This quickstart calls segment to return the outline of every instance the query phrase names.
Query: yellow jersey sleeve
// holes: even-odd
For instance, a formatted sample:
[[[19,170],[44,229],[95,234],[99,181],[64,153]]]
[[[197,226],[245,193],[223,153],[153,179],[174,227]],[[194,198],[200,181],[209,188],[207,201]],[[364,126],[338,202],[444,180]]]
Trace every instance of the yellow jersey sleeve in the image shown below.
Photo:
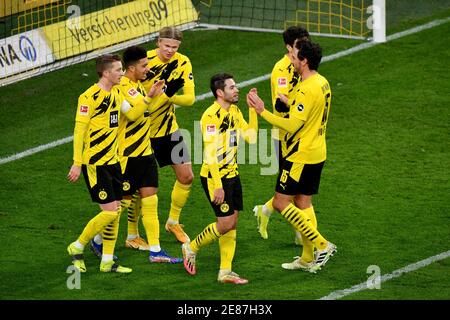
[[[254,144],[257,142],[258,122],[257,118],[257,114],[254,108],[249,108],[249,120],[248,124],[247,122],[244,118],[242,113],[239,109],[238,118],[239,116],[239,121],[241,125],[240,127],[241,133],[245,141],[250,144]]]
[[[77,109],[76,118],[76,122],[90,123],[89,122],[92,114],[95,108],[90,98],[84,94],[83,94],[79,96]]]
[[[303,121],[306,121],[311,110],[314,106],[315,100],[315,96],[310,92],[306,92],[299,90],[297,97],[293,100],[291,105],[290,108],[290,116]]]
[[[275,104],[278,97],[278,94],[282,94],[288,97],[289,91],[289,84],[291,76],[288,69],[280,67],[277,63],[273,69],[271,76],[272,101],[272,105],[275,111]]]
[[[83,159],[83,152],[84,138],[89,126],[91,115],[94,109],[93,105],[89,98],[84,94],[79,96],[76,115],[76,121],[74,130],[73,151],[73,157],[74,165],[81,166]]]
[[[217,117],[214,117],[204,112],[200,122],[202,135],[204,146],[204,161],[208,166],[209,171],[212,177],[215,189],[222,188],[222,184],[219,169],[217,155],[217,151],[219,144],[219,128],[220,124],[217,119]]]

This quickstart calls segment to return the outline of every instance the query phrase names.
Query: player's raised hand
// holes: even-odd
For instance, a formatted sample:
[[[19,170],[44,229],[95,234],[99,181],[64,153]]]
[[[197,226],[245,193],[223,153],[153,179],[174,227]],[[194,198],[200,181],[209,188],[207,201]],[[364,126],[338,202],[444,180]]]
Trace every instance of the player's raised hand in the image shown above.
[[[71,182],[76,182],[78,179],[80,175],[81,171],[81,166],[73,165],[72,166],[67,176],[68,180]]]
[[[255,88],[251,88],[249,91],[249,92],[246,97],[248,107],[254,108],[254,106],[252,100],[250,100],[250,96],[249,98],[250,93],[257,94],[257,89]]]
[[[258,95],[256,89],[255,90],[251,89],[247,95],[247,102],[251,107],[255,108],[256,112],[259,114],[260,114],[265,110],[264,103],[260,97]]]
[[[178,78],[173,79],[171,80],[167,80],[166,83],[166,87],[165,92],[168,97],[172,97],[176,92],[184,86],[185,81],[183,77],[184,71],[183,71]]]
[[[155,83],[154,83],[147,94],[147,97],[152,98],[161,94],[162,94],[164,86],[165,86],[165,80],[160,80]]]

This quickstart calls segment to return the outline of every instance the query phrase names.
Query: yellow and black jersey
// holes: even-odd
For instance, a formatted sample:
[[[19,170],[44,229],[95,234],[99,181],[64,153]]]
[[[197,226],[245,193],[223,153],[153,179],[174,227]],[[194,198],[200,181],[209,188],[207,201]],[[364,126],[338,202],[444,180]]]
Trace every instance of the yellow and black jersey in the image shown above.
[[[120,109],[123,99],[118,89],[114,87],[108,92],[100,88],[98,84],[94,84],[87,90],[79,96],[74,139],[74,163],[79,164],[104,165],[113,164],[118,162],[118,141],[117,137],[120,113]],[[82,145],[78,140],[83,141]],[[82,129],[77,131],[77,127]],[[78,144],[80,148],[76,147]]]
[[[147,93],[154,83],[160,80],[165,80],[166,84],[166,92],[172,87],[182,87],[184,91],[187,88],[194,88],[194,83],[191,63],[188,57],[177,52],[167,63],[162,62],[159,58],[155,49],[147,52],[149,71],[147,75],[147,79],[142,82]],[[152,101],[150,117],[151,121],[151,130],[150,135],[152,138],[166,136],[174,132],[178,129],[178,125],[176,121],[173,99],[168,98],[168,96],[164,94]]]
[[[273,113],[275,115],[283,117],[287,117],[289,113],[289,107],[284,104],[277,101],[279,92],[289,98],[291,98],[299,81],[299,74],[295,71],[290,59],[286,54],[274,66],[271,75],[271,90]],[[274,127],[274,130],[272,132],[272,137],[278,140],[280,137],[285,135],[285,131],[281,129]]]
[[[249,123],[247,123],[238,107],[232,104],[227,112],[223,107],[215,101],[203,114],[200,122],[204,146],[204,154],[203,163],[200,174],[201,176],[206,177],[213,178],[216,188],[221,187],[220,178],[230,178],[238,176],[237,153],[240,137],[243,136],[245,140],[251,143],[256,143],[257,121],[257,115],[253,108],[249,108]]]
[[[147,104],[144,100],[146,95],[145,89],[140,81],[136,83],[125,76],[123,76],[119,85],[117,86],[125,100],[131,105],[129,106],[123,106],[119,126],[119,156],[130,157],[147,156],[153,153],[150,141],[150,114],[147,108]],[[140,107],[142,111],[137,115],[135,119],[128,116],[131,110]]]
[[[326,157],[326,127],[331,105],[331,91],[330,86],[326,78],[317,73],[303,81],[298,85],[290,107],[289,117],[295,118],[300,120],[305,123],[293,134],[287,133],[281,138],[284,158],[289,161],[298,163],[313,164],[325,161]]]

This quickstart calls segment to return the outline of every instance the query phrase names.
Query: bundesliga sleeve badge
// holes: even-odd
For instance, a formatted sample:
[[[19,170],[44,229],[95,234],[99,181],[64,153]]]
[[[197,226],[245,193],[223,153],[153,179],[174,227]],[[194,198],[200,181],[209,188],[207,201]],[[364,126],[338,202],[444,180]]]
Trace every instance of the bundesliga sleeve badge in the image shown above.
[[[89,109],[90,108],[86,105],[80,105],[79,112],[80,115],[88,115]]]
[[[128,95],[134,98],[134,96],[135,98],[137,94],[138,96],[138,91],[134,88],[130,88],[127,93],[128,93]]]
[[[278,83],[278,87],[287,87],[287,78],[285,77],[279,77],[277,81]]]
[[[206,126],[206,133],[211,135],[216,133],[216,128],[215,124],[209,124],[207,125]]]

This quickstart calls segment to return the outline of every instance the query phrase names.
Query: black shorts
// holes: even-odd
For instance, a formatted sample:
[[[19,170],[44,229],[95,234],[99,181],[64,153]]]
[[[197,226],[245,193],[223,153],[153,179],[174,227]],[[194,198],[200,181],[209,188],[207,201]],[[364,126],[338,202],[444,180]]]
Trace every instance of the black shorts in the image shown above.
[[[156,161],[154,155],[152,155],[137,157],[125,157],[121,159],[121,164],[123,175],[123,195],[129,196],[134,194],[138,189],[145,187],[158,187],[158,171]]]
[[[82,170],[85,181],[92,199],[92,201],[103,204],[122,200],[122,183],[123,179],[121,171],[120,164],[117,163],[112,165],[103,165],[99,166],[93,165],[82,165]]]
[[[285,160],[284,159],[282,168],[279,173],[276,186],[276,192],[287,195],[295,195],[299,194],[306,195],[313,195],[318,193],[321,175],[321,174],[325,161],[317,164],[311,164],[295,163]]]
[[[179,130],[169,135],[150,139],[151,141],[152,148],[154,151],[155,156],[158,163],[159,167],[163,167],[169,165],[189,163],[191,162],[190,157],[189,150]]]
[[[213,195],[214,189],[213,182],[212,178],[200,177],[203,188],[210,203],[215,213],[216,217],[223,217],[233,215],[235,210],[239,211],[243,211],[243,205],[242,188],[239,176],[231,178],[221,179],[225,195],[224,201],[221,205],[217,205],[213,203]]]

